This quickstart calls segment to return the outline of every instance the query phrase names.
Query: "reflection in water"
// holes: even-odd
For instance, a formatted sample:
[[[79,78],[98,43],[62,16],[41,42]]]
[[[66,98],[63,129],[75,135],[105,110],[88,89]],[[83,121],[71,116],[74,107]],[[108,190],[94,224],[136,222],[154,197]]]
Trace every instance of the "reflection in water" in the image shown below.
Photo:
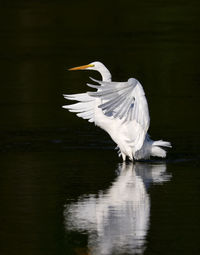
[[[91,254],[99,255],[102,254],[123,253],[140,254],[144,251],[146,234],[149,226],[150,204],[150,199],[147,193],[147,188],[151,182],[161,183],[170,179],[170,175],[166,174],[166,164],[153,165],[139,162],[135,164],[130,163],[128,164],[124,163],[119,165],[117,170],[118,176],[110,188],[104,192],[100,191],[98,195],[81,196],[77,202],[67,205],[64,213],[66,226],[67,230],[83,231],[87,231],[88,235],[88,248]]]

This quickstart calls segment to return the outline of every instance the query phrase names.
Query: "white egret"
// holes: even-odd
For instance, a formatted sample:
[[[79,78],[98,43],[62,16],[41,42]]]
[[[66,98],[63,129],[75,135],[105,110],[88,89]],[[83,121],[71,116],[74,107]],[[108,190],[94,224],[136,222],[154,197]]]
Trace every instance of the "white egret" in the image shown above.
[[[69,69],[70,70],[94,70],[99,72],[102,77],[102,81],[101,81],[90,78],[99,85],[86,84],[90,87],[97,89],[97,91],[77,94],[63,95],[66,99],[79,101],[77,103],[63,106],[63,108],[67,109],[71,112],[76,112],[78,117],[82,117],[84,119],[88,119],[89,122],[93,122],[108,133],[117,145],[119,156],[122,156],[124,162],[127,156],[130,160],[147,159],[151,156],[166,157],[166,152],[162,147],[171,147],[170,142],[162,141],[163,140],[155,141],[151,140],[147,132],[149,127],[150,121],[148,106],[143,88],[139,81],[134,78],[130,78],[127,82],[111,82],[111,74],[107,68],[100,62],[93,62],[89,64]]]

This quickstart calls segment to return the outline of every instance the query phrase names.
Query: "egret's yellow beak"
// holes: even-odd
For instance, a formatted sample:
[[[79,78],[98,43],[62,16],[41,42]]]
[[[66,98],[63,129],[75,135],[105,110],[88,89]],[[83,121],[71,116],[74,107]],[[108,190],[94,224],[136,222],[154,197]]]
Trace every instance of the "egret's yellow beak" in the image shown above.
[[[81,66],[68,69],[69,71],[78,70],[83,70],[88,68],[89,67],[94,67],[94,65],[90,64],[86,65]]]

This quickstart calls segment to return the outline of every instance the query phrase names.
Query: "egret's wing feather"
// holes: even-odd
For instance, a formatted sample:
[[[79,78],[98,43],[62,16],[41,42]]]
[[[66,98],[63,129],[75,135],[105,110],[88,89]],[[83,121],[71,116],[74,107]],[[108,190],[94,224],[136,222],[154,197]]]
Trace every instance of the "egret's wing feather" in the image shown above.
[[[110,113],[113,112],[112,117],[122,119],[126,122],[127,121],[131,121],[135,120],[142,127],[145,133],[148,129],[150,120],[149,115],[148,106],[145,95],[144,91],[140,83],[136,79],[132,78],[125,82],[108,82],[100,81],[93,79],[92,80],[96,82],[102,86],[96,86],[100,89],[96,92],[88,92],[88,96],[94,97],[101,98],[102,102],[99,106],[105,114],[110,116]]]
[[[72,112],[81,112],[90,111],[93,106],[93,102],[91,101],[89,102],[81,102],[69,105],[63,106],[63,108],[67,109]]]
[[[94,98],[93,98],[86,93],[81,93],[77,94],[65,94],[63,95],[65,99],[72,100],[80,101],[81,102],[85,102],[94,101]]]
[[[92,88],[100,89],[101,86],[99,86],[87,83],[87,87],[88,86]]]
[[[63,108],[67,109],[71,112],[75,112],[78,117],[82,117],[84,119],[88,119],[89,122],[94,122],[94,104],[95,98],[90,96],[86,93],[83,93],[79,94],[75,94],[67,95],[63,95],[64,97],[65,98],[69,100],[75,100],[80,102],[74,104],[68,105],[63,106]]]
[[[100,105],[99,107],[104,111],[104,110],[108,111],[112,111],[118,107],[123,103],[124,99],[124,97],[126,97],[129,92],[129,90],[124,92],[121,95],[117,96],[112,94],[112,97],[110,97],[111,99],[107,101],[107,102]]]

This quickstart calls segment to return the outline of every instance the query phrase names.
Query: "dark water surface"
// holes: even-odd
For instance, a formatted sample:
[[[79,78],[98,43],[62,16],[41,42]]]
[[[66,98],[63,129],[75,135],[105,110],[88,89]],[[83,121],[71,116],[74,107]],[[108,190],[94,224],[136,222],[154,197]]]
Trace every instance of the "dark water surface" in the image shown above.
[[[200,70],[199,66],[200,46],[200,2],[195,0],[187,1],[152,1],[82,1],[70,2],[60,0],[56,1],[28,1],[2,2],[0,10],[0,85],[1,89],[0,106],[1,123],[0,128],[0,199],[1,203],[0,216],[1,221],[0,234],[0,255],[80,254],[84,255],[117,254],[200,254],[199,236],[200,154],[200,99]],[[151,119],[151,126],[149,132],[153,139],[164,139],[172,142],[173,147],[169,152],[166,160],[153,159],[147,162],[138,162],[134,164],[122,164],[114,150],[115,145],[108,136],[101,130],[61,108],[67,102],[62,98],[62,93],[74,93],[87,91],[88,76],[99,78],[99,74],[92,72],[65,72],[66,68],[89,63],[97,60],[102,61],[111,70],[114,81],[126,80],[131,77],[136,77],[143,84],[149,104]]]

